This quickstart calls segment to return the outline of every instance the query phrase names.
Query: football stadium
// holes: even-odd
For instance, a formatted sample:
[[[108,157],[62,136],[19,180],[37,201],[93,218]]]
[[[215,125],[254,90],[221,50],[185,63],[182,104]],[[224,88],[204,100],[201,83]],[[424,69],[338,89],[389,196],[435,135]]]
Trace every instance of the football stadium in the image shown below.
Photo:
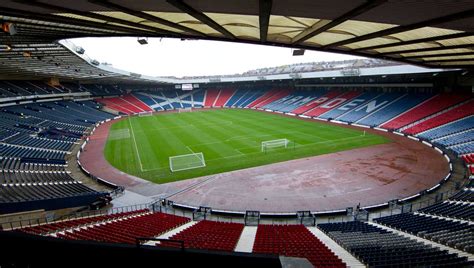
[[[53,0],[6,0],[0,2],[0,218],[0,267],[174,266],[245,267],[474,267],[474,1],[437,1],[359,0],[284,1],[278,0],[241,1],[177,0],[154,1],[96,0],[61,1]],[[213,50],[192,71],[197,74],[207,67],[240,67],[239,73],[194,75],[144,74],[113,65],[91,55],[94,50],[79,44],[91,38],[118,59],[132,57],[134,51],[118,48],[124,37],[135,41],[133,50],[149,52],[154,42],[170,40],[196,47],[204,42],[258,47],[265,50],[285,48],[295,62],[276,66],[262,56],[256,68],[254,56],[227,50],[244,61],[228,60],[217,66],[210,59],[221,57]],[[168,55],[173,59],[130,63],[128,67],[189,67],[193,60],[180,61],[177,54],[190,52],[177,46]],[[312,52],[337,53],[345,58],[317,59],[305,63],[297,58]]]

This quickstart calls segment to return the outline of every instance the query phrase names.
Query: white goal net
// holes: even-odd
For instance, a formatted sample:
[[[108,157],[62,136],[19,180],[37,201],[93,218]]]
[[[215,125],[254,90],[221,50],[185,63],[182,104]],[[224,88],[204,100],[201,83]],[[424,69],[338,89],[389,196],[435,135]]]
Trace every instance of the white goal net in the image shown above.
[[[203,153],[199,152],[201,153],[197,153],[182,155],[173,156],[169,157],[169,164],[171,172],[181,171],[186,170],[205,167],[206,165]]]
[[[265,152],[269,149],[278,148],[282,147],[287,148],[289,143],[289,140],[287,139],[279,139],[275,140],[263,141],[261,143],[261,152]]]
[[[188,112],[192,112],[192,108],[190,107],[186,107],[188,108],[178,108],[178,113]]]
[[[138,113],[139,118],[140,117],[151,116],[153,115],[153,112],[151,111],[146,111]]]

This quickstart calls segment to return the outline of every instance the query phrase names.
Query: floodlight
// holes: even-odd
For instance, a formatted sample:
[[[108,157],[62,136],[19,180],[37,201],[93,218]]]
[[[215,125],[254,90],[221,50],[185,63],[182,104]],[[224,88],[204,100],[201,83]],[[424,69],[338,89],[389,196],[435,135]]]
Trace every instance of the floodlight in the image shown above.
[[[304,49],[294,49],[292,55],[295,56],[300,56],[304,55],[305,51]]]
[[[147,39],[143,38],[139,38],[138,37],[137,42],[142,45],[148,44]]]

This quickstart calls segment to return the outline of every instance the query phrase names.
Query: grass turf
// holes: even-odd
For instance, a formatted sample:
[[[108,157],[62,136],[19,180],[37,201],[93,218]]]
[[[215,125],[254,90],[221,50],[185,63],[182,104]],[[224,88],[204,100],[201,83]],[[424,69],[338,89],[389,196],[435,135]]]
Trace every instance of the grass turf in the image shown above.
[[[118,122],[112,125],[104,152],[107,160],[115,167],[125,172],[148,180],[157,183],[163,183],[267,164],[357,148],[389,142],[385,137],[367,133],[365,136],[363,131],[325,124],[300,120],[293,118],[250,110],[232,109],[217,109],[186,113],[172,113],[162,114],[146,117],[132,117]],[[205,159],[206,167],[176,172],[171,172],[169,166],[169,157],[178,155],[189,154],[193,152],[203,152]],[[280,148],[270,149],[265,153],[261,152],[261,142],[271,140],[285,138],[291,141],[288,148]]]

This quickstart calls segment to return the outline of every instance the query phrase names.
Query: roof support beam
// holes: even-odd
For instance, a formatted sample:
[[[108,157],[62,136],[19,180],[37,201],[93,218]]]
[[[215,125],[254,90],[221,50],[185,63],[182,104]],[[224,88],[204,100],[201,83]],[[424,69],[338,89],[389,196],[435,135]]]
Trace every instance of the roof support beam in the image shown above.
[[[187,33],[199,36],[206,36],[203,33],[198,31],[181,25],[161,18],[151,15],[142,11],[137,11],[109,1],[105,0],[89,0],[89,2],[108,8],[120,11],[127,14],[132,15],[136,17],[142,18],[146,20],[151,21],[170,27],[181,30]]]
[[[364,3],[345,13],[337,18],[322,26],[317,23],[311,27],[296,36],[291,42],[295,44],[298,44],[307,40],[317,35],[338,25],[342,23],[368,11],[388,1],[386,0],[369,0]]]
[[[356,37],[329,44],[322,46],[322,48],[335,47],[340,47],[349,44],[363,41],[367,40],[381,37],[389,35],[408,31],[429,26],[435,25],[467,18],[474,16],[474,9],[470,9],[464,11],[437,18],[427,20],[407,25],[402,25],[387,29]]]
[[[375,54],[380,56],[385,55],[403,54],[410,53],[427,52],[436,51],[440,51],[454,49],[470,49],[474,50],[474,44],[463,44],[461,45],[448,46],[436,47],[425,48],[415,49],[401,50],[381,53]]]
[[[429,63],[446,62],[458,62],[473,61],[474,63],[474,58],[464,58],[460,59],[438,59],[424,60],[423,62]]]
[[[267,41],[268,31],[269,22],[270,18],[273,1],[271,0],[259,0],[259,21],[260,37],[260,41],[263,43]]]
[[[181,0],[168,0],[166,1],[175,7],[191,16],[210,27],[219,32],[228,38],[233,39],[237,39],[234,35],[219,24],[207,16],[203,13],[195,9]]]
[[[354,49],[352,50],[355,51],[359,51],[363,50],[363,51],[379,49],[393,47],[416,44],[420,43],[429,42],[433,42],[451,39],[466,37],[470,36],[474,36],[474,32],[462,32],[460,33],[450,34],[446,35],[417,39],[399,42],[373,46]]]
[[[90,12],[81,11],[65,7],[34,1],[27,1],[28,4],[31,5],[43,8],[57,11],[66,13],[70,13],[82,16],[115,23],[126,25],[137,28],[151,31],[155,33],[161,34],[172,35],[176,35],[176,33],[166,30],[136,23],[125,20],[119,19],[112,17]],[[23,3],[25,1],[23,0],[16,1]],[[133,31],[136,29],[129,29],[129,30]]]
[[[425,55],[407,56],[403,58],[407,59],[426,58],[442,57],[454,56],[474,56],[474,51],[470,52],[463,52],[453,53],[435,54]]]

